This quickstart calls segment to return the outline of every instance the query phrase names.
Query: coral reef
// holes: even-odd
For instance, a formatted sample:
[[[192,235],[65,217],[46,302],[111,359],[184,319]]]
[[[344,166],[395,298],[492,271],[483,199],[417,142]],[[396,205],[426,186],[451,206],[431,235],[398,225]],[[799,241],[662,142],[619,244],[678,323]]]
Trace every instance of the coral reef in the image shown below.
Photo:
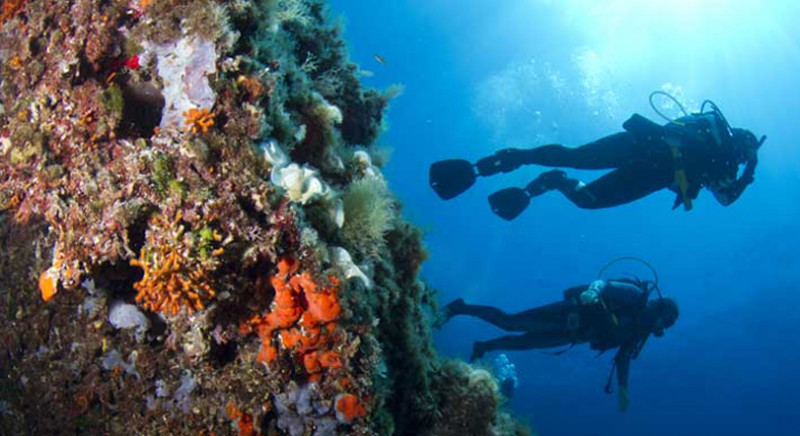
[[[3,2],[0,25],[0,331],[0,434],[282,435],[518,434],[522,431],[501,409],[496,383],[487,373],[436,356],[429,333],[436,309],[433,291],[418,278],[425,255],[420,231],[404,219],[381,174],[375,143],[383,128],[383,115],[394,92],[362,89],[337,27],[328,21],[322,0],[28,0]]]

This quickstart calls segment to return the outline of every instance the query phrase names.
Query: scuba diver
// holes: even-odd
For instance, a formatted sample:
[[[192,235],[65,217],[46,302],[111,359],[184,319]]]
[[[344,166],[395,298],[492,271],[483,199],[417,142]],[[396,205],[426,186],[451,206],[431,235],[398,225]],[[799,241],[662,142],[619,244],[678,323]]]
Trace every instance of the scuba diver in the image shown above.
[[[525,210],[531,199],[551,190],[558,190],[579,208],[592,209],[612,207],[628,203],[665,188],[677,193],[673,209],[682,204],[687,211],[692,208],[692,200],[696,199],[701,188],[707,187],[723,206],[734,202],[754,179],[758,150],[767,137],[757,138],[751,131],[740,128],[731,128],[723,114],[713,102],[706,100],[698,113],[689,114],[671,95],[657,91],[650,95],[651,108],[670,122],[660,125],[638,114],[634,115],[623,124],[624,131],[575,148],[554,144],[527,149],[504,149],[473,164],[466,160],[452,159],[435,162],[430,166],[430,185],[441,198],[446,200],[456,197],[473,185],[477,177],[509,172],[528,164],[589,170],[614,169],[603,176],[587,184],[569,177],[560,169],[546,171],[530,182],[525,188],[512,187],[490,194],[489,201],[492,211],[503,219],[512,220]],[[653,106],[654,95],[665,95],[677,103],[684,116],[671,121]],[[746,165],[740,176],[738,167],[742,164]]]
[[[471,361],[481,358],[487,352],[498,350],[523,350],[548,348],[569,345],[567,349],[555,353],[562,354],[577,344],[589,343],[591,349],[602,353],[610,349],[618,348],[605,390],[610,395],[613,376],[616,370],[618,389],[618,404],[621,411],[625,411],[629,404],[627,388],[630,362],[638,356],[650,335],[661,337],[666,329],[675,323],[679,315],[678,307],[674,300],[662,296],[658,287],[654,282],[623,278],[611,280],[597,280],[588,285],[574,286],[564,291],[564,300],[512,314],[508,314],[494,307],[467,304],[460,298],[444,306],[444,315],[447,320],[459,315],[467,315],[481,319],[504,330],[521,334],[504,336],[484,342],[474,342]],[[649,299],[655,289],[658,298]]]

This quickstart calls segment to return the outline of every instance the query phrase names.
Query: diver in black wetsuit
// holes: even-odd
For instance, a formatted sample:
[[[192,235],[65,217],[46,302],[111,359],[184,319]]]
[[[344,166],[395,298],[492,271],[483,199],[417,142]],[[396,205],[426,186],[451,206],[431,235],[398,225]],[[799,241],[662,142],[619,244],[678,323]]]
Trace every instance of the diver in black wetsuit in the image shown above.
[[[638,356],[650,334],[661,338],[665,329],[673,325],[679,316],[677,304],[672,299],[661,297],[649,300],[652,290],[657,289],[650,282],[625,279],[603,281],[598,280],[588,285],[575,286],[564,291],[564,300],[513,314],[508,314],[494,307],[467,304],[460,298],[445,306],[444,311],[447,320],[458,315],[469,315],[490,323],[504,330],[522,333],[517,335],[509,335],[483,342],[474,342],[471,360],[481,358],[485,353],[496,350],[526,350],[589,343],[591,349],[602,352],[619,347],[614,359],[619,390],[618,397],[620,409],[624,411],[628,405],[627,387],[630,361]],[[611,393],[611,375],[606,386],[606,392]]]
[[[559,170],[553,170],[542,173],[524,188],[507,188],[493,194],[488,198],[493,211],[505,220],[512,220],[526,208],[531,198],[552,190],[558,190],[580,208],[593,209],[617,206],[639,199],[666,187],[677,194],[673,209],[682,203],[687,211],[703,186],[709,188],[720,203],[726,206],[734,202],[754,179],[758,150],[766,138],[757,139],[749,130],[730,127],[718,108],[708,100],[699,113],[684,116],[661,126],[635,113],[624,125],[624,131],[575,148],[558,145],[546,145],[530,149],[504,149],[473,164],[463,160],[447,160],[434,163],[430,170],[430,184],[442,199],[454,198],[472,185],[477,175],[486,176],[512,171],[527,164],[591,170],[608,169],[614,170],[587,185]],[[742,173],[738,175],[740,164],[746,165]],[[713,110],[703,111],[707,103]]]

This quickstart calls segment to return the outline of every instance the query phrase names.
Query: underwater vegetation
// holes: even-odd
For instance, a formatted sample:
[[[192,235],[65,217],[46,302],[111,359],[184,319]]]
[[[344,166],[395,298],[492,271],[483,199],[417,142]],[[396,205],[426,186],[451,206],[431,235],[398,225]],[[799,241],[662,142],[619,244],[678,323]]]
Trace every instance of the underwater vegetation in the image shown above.
[[[496,380],[487,371],[440,358],[432,347],[431,328],[436,312],[434,291],[418,277],[426,254],[419,229],[405,220],[383,177],[376,145],[393,92],[363,89],[347,56],[340,29],[329,21],[323,0],[19,0],[2,2],[0,54],[0,434],[223,435],[511,435],[529,432],[504,412]]]

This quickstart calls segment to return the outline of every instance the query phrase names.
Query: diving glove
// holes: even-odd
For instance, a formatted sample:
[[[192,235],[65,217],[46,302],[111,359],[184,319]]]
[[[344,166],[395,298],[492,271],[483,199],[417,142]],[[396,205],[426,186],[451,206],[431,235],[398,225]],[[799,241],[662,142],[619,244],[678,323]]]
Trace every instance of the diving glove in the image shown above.
[[[502,172],[506,173],[514,170],[520,167],[524,162],[524,157],[525,151],[512,148],[508,148],[499,151],[492,155],[483,158],[477,161],[475,165],[480,176],[490,176]]]

